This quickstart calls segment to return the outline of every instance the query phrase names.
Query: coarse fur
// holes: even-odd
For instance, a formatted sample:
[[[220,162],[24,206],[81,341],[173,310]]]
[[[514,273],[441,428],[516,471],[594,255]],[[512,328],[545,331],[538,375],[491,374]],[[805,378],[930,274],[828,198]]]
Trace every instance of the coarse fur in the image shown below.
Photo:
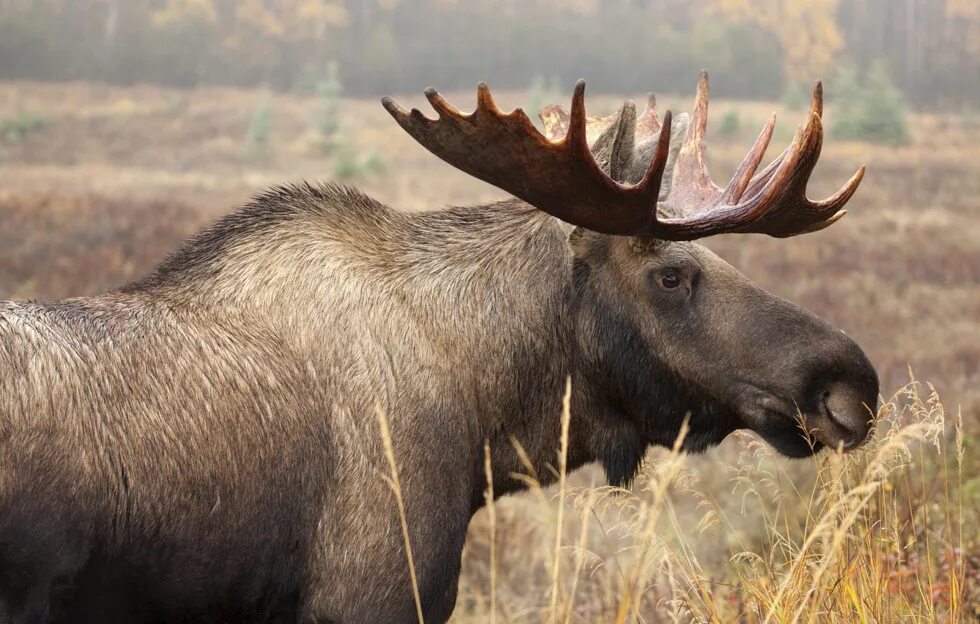
[[[812,453],[797,425],[797,409],[822,444],[867,435],[867,415],[853,415],[877,397],[875,372],[854,343],[815,317],[760,290],[705,248],[695,244],[639,241],[575,230],[517,200],[409,216],[343,187],[302,185],[273,189],[186,243],[150,275],[113,293],[61,302],[0,303],[0,622],[409,622],[416,617],[398,514],[390,488],[377,415],[379,409],[390,422],[425,620],[442,623],[452,614],[466,525],[484,500],[484,440],[490,444],[496,495],[521,489],[519,445],[545,483],[559,443],[561,399],[568,378],[573,390],[569,469],[599,460],[612,483],[629,483],[650,444],[672,444],[686,414],[692,419],[687,449],[705,449],[738,428],[753,428],[788,455]],[[851,415],[826,408],[827,396],[846,396]],[[659,280],[668,272],[680,278],[682,288],[663,290]]]

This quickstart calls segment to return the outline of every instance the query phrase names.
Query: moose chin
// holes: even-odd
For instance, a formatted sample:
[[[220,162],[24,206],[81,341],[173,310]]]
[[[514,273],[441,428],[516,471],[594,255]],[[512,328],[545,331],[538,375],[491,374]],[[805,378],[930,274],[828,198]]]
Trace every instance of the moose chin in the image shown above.
[[[758,172],[775,124],[769,121],[725,188],[715,186],[706,168],[707,77],[702,74],[692,115],[657,115],[653,98],[640,115],[630,101],[611,117],[586,118],[583,82],[575,87],[570,113],[554,105],[542,111],[545,133],[538,132],[523,111],[501,112],[481,83],[475,112],[463,115],[432,89],[426,92],[437,119],[382,101],[397,123],[436,157],[514,196],[498,203],[415,214],[400,213],[349,188],[309,185],[273,188],[194,237],[142,279],[105,295],[52,302],[0,302],[0,622],[408,622],[417,618],[396,503],[378,472],[387,463],[375,411],[387,414],[425,621],[442,623],[453,611],[466,525],[485,500],[484,444],[489,445],[495,495],[520,490],[525,458],[543,476],[560,442],[562,394],[571,380],[568,469],[598,461],[613,484],[628,484],[650,445],[671,445],[688,417],[687,450],[710,448],[739,428],[753,430],[788,457],[854,449],[868,436],[879,395],[876,373],[857,343],[812,314],[764,291],[695,240],[723,233],[756,233],[785,238],[822,229],[839,220],[862,178],[863,168],[830,199],[811,202],[804,193],[822,144],[822,92],[817,85],[809,114],[787,149]]]

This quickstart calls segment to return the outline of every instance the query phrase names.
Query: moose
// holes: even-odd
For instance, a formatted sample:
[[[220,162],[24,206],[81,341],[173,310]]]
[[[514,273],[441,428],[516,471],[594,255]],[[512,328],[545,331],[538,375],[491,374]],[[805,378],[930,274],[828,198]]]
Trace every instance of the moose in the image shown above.
[[[475,112],[463,115],[434,90],[425,91],[437,119],[384,99],[382,104],[407,133],[442,160],[514,196],[489,205],[410,214],[392,209],[350,188],[309,184],[275,187],[187,241],[145,277],[106,294],[54,302],[0,302],[0,621],[17,623],[158,622],[409,622],[418,619],[400,523],[403,516],[415,563],[420,608],[426,622],[444,622],[453,611],[467,524],[486,499],[485,444],[497,496],[520,490],[527,461],[546,479],[559,447],[563,394],[571,387],[567,469],[598,461],[612,484],[629,484],[650,445],[670,445],[688,421],[684,450],[700,452],[741,428],[754,431],[784,455],[804,458],[825,447],[847,452],[868,437],[878,399],[878,375],[857,343],[812,314],[761,289],[695,240],[723,233],[758,233],[783,238],[820,230],[839,220],[862,178],[863,168],[829,200],[810,201],[804,192],[822,145],[822,93],[818,82],[808,116],[788,148],[757,174],[775,125],[771,118],[724,189],[714,184],[706,166],[707,77],[702,74],[692,115],[658,115],[653,98],[640,115],[631,101],[610,117],[586,117],[583,81],[576,85],[570,109],[546,108],[542,134],[520,109],[504,114],[481,83]],[[404,517],[390,489],[379,413],[384,413],[400,481]]]

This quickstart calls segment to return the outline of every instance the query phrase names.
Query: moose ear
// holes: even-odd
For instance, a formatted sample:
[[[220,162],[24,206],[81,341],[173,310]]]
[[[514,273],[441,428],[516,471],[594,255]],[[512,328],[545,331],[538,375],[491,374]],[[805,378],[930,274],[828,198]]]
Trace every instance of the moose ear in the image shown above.
[[[658,199],[662,201],[668,197],[672,184],[674,167],[688,131],[690,123],[690,116],[686,113],[681,113],[672,120],[668,157]],[[637,184],[642,178],[653,157],[660,139],[660,130],[637,144],[633,153],[630,169],[626,176],[626,183]]]
[[[634,154],[634,142],[636,127],[636,111],[635,104],[628,99],[622,106],[615,119],[589,147],[598,166],[615,181],[620,182],[624,181],[629,173]]]
[[[571,225],[561,221],[562,227],[567,237],[570,246],[575,249],[577,245],[580,245],[584,237],[589,230],[581,227]]]
[[[584,227],[572,226],[567,226],[562,222],[566,232],[569,246],[571,249],[574,257],[581,258],[586,256],[589,250],[594,246],[593,243],[596,237],[600,235]]]

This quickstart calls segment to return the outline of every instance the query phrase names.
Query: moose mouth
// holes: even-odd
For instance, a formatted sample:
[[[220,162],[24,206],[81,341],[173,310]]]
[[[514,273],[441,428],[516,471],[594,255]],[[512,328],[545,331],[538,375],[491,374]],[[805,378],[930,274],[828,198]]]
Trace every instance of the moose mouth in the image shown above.
[[[868,432],[867,426],[858,426],[854,418],[849,418],[839,406],[834,405],[829,393],[823,393],[811,409],[802,410],[793,402],[754,386],[753,390],[754,400],[749,402],[749,406],[738,410],[746,427],[759,435],[783,455],[795,458],[807,457],[825,448],[849,451],[859,447],[866,439]]]
[[[819,439],[812,435],[807,435],[802,424],[806,419],[787,411],[766,409],[761,412],[765,422],[759,425],[748,427],[761,437],[781,454],[791,458],[802,458],[811,456],[824,448],[825,444]],[[757,414],[754,420],[758,420]]]

